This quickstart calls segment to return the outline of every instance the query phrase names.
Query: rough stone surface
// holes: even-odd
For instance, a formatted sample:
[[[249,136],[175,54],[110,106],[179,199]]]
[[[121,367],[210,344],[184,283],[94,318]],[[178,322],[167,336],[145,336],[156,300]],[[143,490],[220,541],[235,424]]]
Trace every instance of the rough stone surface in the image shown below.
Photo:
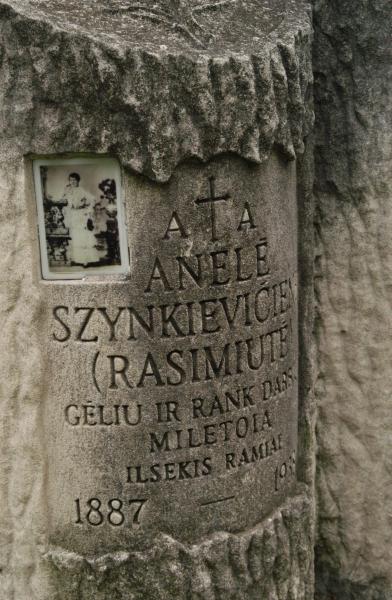
[[[270,600],[309,600],[312,596],[313,567],[312,562],[313,509],[311,501],[312,467],[312,416],[309,391],[311,383],[306,333],[300,339],[303,355],[300,407],[299,480],[308,484],[264,522],[236,534],[219,532],[195,545],[185,545],[167,535],[160,535],[149,548],[138,553],[122,549],[107,555],[82,556],[48,544],[47,469],[44,423],[45,365],[41,334],[36,325],[44,320],[45,290],[32,277],[32,248],[36,247],[36,234],[31,229],[33,205],[26,205],[26,156],[68,153],[109,153],[117,156],[124,167],[158,182],[166,182],[180,162],[193,157],[205,162],[222,153],[234,154],[254,163],[267,162],[275,148],[288,160],[299,159],[312,124],[309,14],[305,2],[280,2],[277,13],[264,21],[266,34],[260,35],[261,12],[253,26],[249,21],[242,39],[235,26],[230,38],[226,19],[209,15],[199,18],[206,29],[214,27],[215,41],[205,40],[200,33],[159,24],[149,40],[143,33],[152,31],[143,20],[142,32],[117,12],[105,15],[108,25],[104,32],[101,16],[91,19],[77,13],[81,3],[11,1],[0,3],[0,122],[4,133],[0,141],[1,232],[3,252],[1,258],[1,328],[7,351],[1,363],[1,432],[0,491],[3,509],[0,518],[0,594],[6,600],[86,600],[111,597],[130,599],[189,598],[211,600],[225,597],[250,599],[264,596]],[[299,190],[308,198],[310,163],[308,156],[299,172]],[[301,266],[300,281],[308,293],[310,266]],[[309,227],[308,199],[300,209],[300,222]],[[299,300],[306,309],[301,319],[309,329],[309,301]],[[85,2],[86,15],[91,8],[107,8],[109,3]],[[238,11],[239,20],[248,10],[245,2],[238,2]],[[310,247],[301,242],[304,256]],[[252,52],[246,44],[252,35]],[[118,34],[123,22],[125,33]],[[253,11],[257,2],[248,3]]]
[[[48,598],[55,600],[106,600],[108,596],[126,600],[164,600],[168,598],[179,600],[222,600],[226,598],[233,600],[268,598],[279,600],[294,599],[308,600],[313,597],[313,562],[309,549],[312,545],[313,527],[313,507],[302,497],[296,497],[268,518],[263,524],[237,535],[220,532],[198,545],[184,545],[166,535],[158,536],[154,545],[144,552],[119,552],[91,558],[51,547],[44,557],[51,576],[52,586]]]
[[[392,597],[391,550],[391,470],[392,464],[390,392],[392,384],[391,365],[391,301],[392,263],[391,259],[392,203],[391,173],[392,169],[392,53],[390,35],[392,23],[392,7],[389,1],[366,2],[317,0],[315,4],[315,65],[317,138],[316,143],[316,188],[318,244],[316,290],[318,303],[316,335],[319,365],[319,378],[317,388],[318,412],[318,533],[317,560],[318,599],[388,599]]]
[[[181,49],[159,26],[159,49],[150,41],[155,39],[155,30],[151,30],[143,46],[133,41],[131,28],[125,39],[94,35],[102,20],[99,10],[109,4],[93,2],[96,17],[90,19],[87,29],[73,24],[68,2],[66,21],[59,2],[46,2],[44,15],[41,2],[0,2],[2,60],[1,100],[7,139],[18,138],[24,154],[33,122],[35,134],[29,141],[30,153],[47,153],[76,152],[82,146],[85,152],[112,152],[134,170],[160,181],[167,180],[176,164],[190,156],[206,160],[219,153],[234,152],[256,163],[267,158],[275,143],[292,159],[303,147],[303,138],[309,132],[313,114],[309,111],[311,70],[309,50],[309,25],[306,4],[301,2],[286,2],[284,19],[275,30],[263,36],[256,32],[252,54],[242,50],[241,42],[246,36],[227,42],[223,51],[182,43]],[[121,28],[120,16],[114,15],[107,28]]]

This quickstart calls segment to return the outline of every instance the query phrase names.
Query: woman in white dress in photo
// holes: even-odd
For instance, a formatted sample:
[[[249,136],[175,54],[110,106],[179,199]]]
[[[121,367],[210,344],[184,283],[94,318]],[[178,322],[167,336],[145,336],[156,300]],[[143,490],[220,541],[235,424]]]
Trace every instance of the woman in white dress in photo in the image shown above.
[[[80,184],[81,176],[75,172],[69,175],[69,182],[66,186],[64,191],[62,200],[67,201],[66,216],[66,220],[69,230],[71,238],[69,248],[68,255],[72,265],[81,265],[85,267],[100,260],[96,247],[96,239],[93,232],[94,228],[94,224],[93,220],[95,200],[94,196],[84,189]]]

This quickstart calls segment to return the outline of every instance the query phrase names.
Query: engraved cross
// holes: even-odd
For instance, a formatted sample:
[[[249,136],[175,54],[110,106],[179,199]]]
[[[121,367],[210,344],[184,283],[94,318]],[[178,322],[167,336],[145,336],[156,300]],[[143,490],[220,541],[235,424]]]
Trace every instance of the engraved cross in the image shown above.
[[[211,221],[212,241],[216,241],[218,240],[216,228],[216,220],[215,203],[221,201],[226,201],[231,198],[229,193],[219,196],[215,196],[215,177],[211,176],[209,179],[209,187],[210,193],[209,197],[203,198],[197,198],[195,201],[196,205],[208,203],[210,204],[211,217]]]

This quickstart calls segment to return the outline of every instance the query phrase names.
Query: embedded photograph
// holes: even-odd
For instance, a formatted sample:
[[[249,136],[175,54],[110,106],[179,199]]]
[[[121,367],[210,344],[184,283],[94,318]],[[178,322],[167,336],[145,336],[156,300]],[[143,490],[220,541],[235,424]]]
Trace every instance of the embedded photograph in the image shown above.
[[[121,192],[121,183],[119,165],[115,160],[105,159],[88,159],[82,161],[68,160],[36,161],[34,165],[39,224],[42,272],[45,279],[58,279],[79,278],[100,273],[126,273],[129,267],[126,232]]]

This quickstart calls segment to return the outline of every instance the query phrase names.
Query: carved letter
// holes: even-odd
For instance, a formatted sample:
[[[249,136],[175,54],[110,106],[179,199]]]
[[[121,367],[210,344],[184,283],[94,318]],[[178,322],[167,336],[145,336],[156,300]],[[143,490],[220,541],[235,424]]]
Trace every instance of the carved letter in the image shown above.
[[[240,229],[244,229],[247,231],[250,229],[254,229],[256,228],[250,209],[249,203],[247,202],[246,201],[244,208],[242,216],[238,227],[238,231],[242,230]]]
[[[186,238],[188,237],[186,233],[185,229],[176,211],[174,211],[163,239],[170,239],[171,235],[169,234],[174,233],[180,233],[181,237]]]
[[[69,311],[68,307],[64,306],[56,306],[53,310],[53,315],[56,320],[61,324],[65,331],[65,333],[63,337],[57,337],[55,333],[53,333],[53,337],[56,341],[60,342],[64,342],[68,340],[69,339],[71,335],[71,331],[70,329],[58,315],[58,312],[63,309],[68,316]]]
[[[87,311],[87,314],[84,320],[81,325],[81,327],[76,339],[79,341],[86,342],[95,342],[98,340],[98,336],[92,337],[94,338],[84,338],[82,337],[88,324],[95,309],[94,308],[86,307],[78,307],[80,308],[75,308],[75,314],[83,310]]]
[[[155,282],[161,282],[166,292],[167,291],[173,291],[169,284],[167,277],[160,261],[158,257],[156,257],[152,273],[147,287],[145,290],[145,294],[151,292],[151,285]]]
[[[118,321],[118,320],[122,313],[125,309],[125,307],[119,307],[117,315],[113,321],[109,316],[107,312],[107,308],[105,307],[104,307],[96,309],[104,316],[104,318],[110,329],[110,336],[109,341],[116,341],[115,331],[115,327]]]
[[[144,382],[147,377],[154,377],[156,382],[156,386],[163,386],[164,384],[161,377],[158,367],[151,353],[148,353],[146,359],[143,369],[143,371],[139,381],[137,387],[144,387]]]
[[[127,387],[131,389],[133,387],[130,383],[126,374],[126,371],[129,367],[129,361],[126,357],[119,355],[109,355],[108,357],[110,361],[110,374],[111,374],[110,378],[111,382],[109,388],[112,389],[118,389],[119,386],[116,384],[117,375],[120,375],[123,381]],[[116,361],[122,361],[122,365],[120,368],[116,368]]]

